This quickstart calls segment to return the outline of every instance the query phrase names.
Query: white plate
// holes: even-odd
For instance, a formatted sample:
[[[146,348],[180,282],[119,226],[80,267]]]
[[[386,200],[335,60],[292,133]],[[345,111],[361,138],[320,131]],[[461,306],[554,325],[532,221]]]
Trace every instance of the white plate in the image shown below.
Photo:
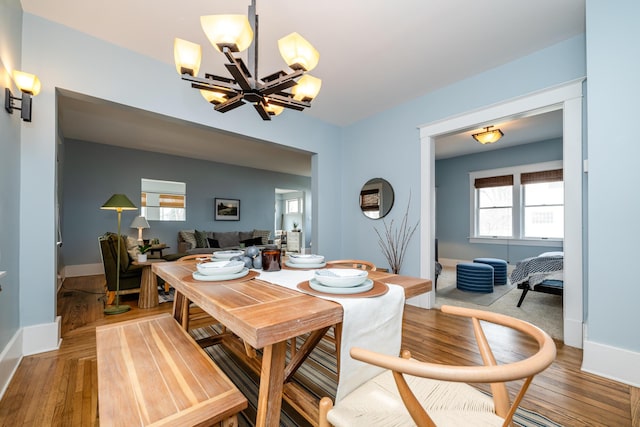
[[[237,273],[222,275],[204,275],[196,271],[192,273],[192,277],[196,280],[203,281],[220,281],[237,279],[245,276],[249,274],[249,269],[245,267],[243,270]]]
[[[285,261],[285,265],[292,268],[314,269],[315,268],[323,268],[326,266],[326,262],[321,263],[317,264],[303,263],[299,263],[291,262],[290,260],[286,260],[288,261]]]
[[[235,256],[237,256],[244,255],[244,251],[238,250],[230,250],[226,251],[221,251],[213,252],[213,256],[214,258],[223,259],[229,259]]]
[[[301,264],[320,264],[324,262],[324,256],[319,255],[307,254],[290,254],[289,259],[292,263]]]
[[[374,285],[373,281],[371,279],[367,279],[359,285],[351,287],[338,287],[325,286],[318,282],[314,279],[310,279],[309,282],[310,287],[315,290],[321,292],[335,294],[354,294],[359,293],[366,292],[372,289]]]
[[[314,273],[314,278],[320,283],[326,286],[337,287],[351,287],[356,286],[364,282],[368,275],[368,271],[357,269],[327,268],[329,269],[316,270]]]
[[[201,263],[196,265],[198,272],[203,275],[225,275],[237,273],[241,271],[245,267],[245,263],[242,261],[230,261],[224,260],[222,261],[218,261]]]

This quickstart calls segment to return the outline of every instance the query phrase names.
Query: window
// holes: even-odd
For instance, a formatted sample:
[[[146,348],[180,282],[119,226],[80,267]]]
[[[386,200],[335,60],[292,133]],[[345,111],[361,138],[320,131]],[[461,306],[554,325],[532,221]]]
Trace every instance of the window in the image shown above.
[[[563,195],[564,191],[563,180],[563,171],[560,169],[540,172],[526,173],[521,174],[521,181],[523,196],[524,219],[523,220],[524,230],[523,234],[525,238],[564,238],[564,216]]]
[[[301,208],[300,199],[287,199],[286,202],[286,213],[289,214],[297,213],[301,213]]]
[[[168,221],[186,221],[186,184],[179,182],[155,180],[142,178],[141,183],[141,215],[146,217],[147,220]]]
[[[549,162],[544,164],[527,165],[499,170],[474,172],[470,174],[472,200],[471,225],[471,238],[503,238],[527,240],[548,239],[562,240],[564,235],[564,197],[563,174],[560,162]]]
[[[474,187],[476,188],[477,212],[477,224],[476,228],[478,236],[495,237],[507,237],[512,236],[513,196],[513,175],[506,175],[497,177],[481,178],[475,179]]]

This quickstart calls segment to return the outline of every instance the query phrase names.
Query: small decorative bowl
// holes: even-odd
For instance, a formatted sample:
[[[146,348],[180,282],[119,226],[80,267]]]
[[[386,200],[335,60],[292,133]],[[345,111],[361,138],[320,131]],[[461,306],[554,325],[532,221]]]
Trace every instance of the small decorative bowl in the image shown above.
[[[238,273],[245,267],[245,263],[241,261],[216,261],[212,262],[207,262],[199,264],[196,266],[199,273],[210,276],[214,275],[231,274]]]
[[[368,272],[363,270],[355,269],[349,269],[338,268],[334,269],[328,269],[316,270],[314,274],[314,279],[323,285],[331,287],[353,287],[361,284],[368,278]]]
[[[227,250],[225,251],[219,251],[213,252],[213,256],[215,259],[224,260],[228,260],[233,257],[236,256],[240,256],[244,255],[244,251],[240,250]]]
[[[322,264],[324,261],[324,256],[311,254],[289,254],[289,260],[294,263],[299,264]]]

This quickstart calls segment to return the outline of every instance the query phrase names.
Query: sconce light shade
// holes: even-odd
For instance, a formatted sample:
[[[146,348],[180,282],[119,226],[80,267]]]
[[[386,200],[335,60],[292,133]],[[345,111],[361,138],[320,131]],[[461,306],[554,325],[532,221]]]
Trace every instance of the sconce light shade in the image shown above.
[[[296,32],[294,32],[278,40],[278,45],[281,55],[289,67],[295,70],[302,69],[306,71],[311,71],[316,67],[319,61],[319,52],[305,39]]]
[[[36,75],[15,70],[14,70],[12,74],[16,85],[23,94],[22,98],[14,97],[10,89],[5,87],[5,110],[12,115],[14,109],[21,110],[21,117],[23,121],[31,122],[32,101],[32,96],[35,96],[40,93],[41,87],[41,83],[39,79]],[[20,101],[20,107],[15,105],[13,101]]]
[[[201,45],[181,39],[175,37],[174,44],[174,59],[177,71],[181,75],[186,73],[193,76],[197,76],[200,66],[202,55]]]
[[[213,91],[201,89],[200,92],[207,102],[212,103],[216,105],[224,102],[228,100],[228,97],[224,94],[220,92]]]
[[[22,93],[28,93],[33,96],[39,95],[41,88],[41,83],[39,79],[36,75],[16,70],[13,70],[13,78],[16,85]]]
[[[241,52],[245,50],[250,46],[253,39],[253,31],[246,15],[209,15],[207,16],[201,16],[201,25],[207,37],[212,44],[218,51],[223,52],[223,48],[226,47],[233,52]]]
[[[482,144],[490,144],[496,142],[504,136],[503,132],[499,129],[489,130],[494,126],[485,127],[485,131],[474,134],[472,136],[474,139]]]
[[[321,88],[321,79],[312,76],[308,74],[305,74],[298,80],[297,85],[292,88],[291,91],[294,99],[304,101],[309,101],[315,98],[319,92]]]
[[[282,113],[284,109],[284,107],[270,103],[266,103],[268,104],[264,107],[266,112],[270,115],[275,116],[276,116]]]

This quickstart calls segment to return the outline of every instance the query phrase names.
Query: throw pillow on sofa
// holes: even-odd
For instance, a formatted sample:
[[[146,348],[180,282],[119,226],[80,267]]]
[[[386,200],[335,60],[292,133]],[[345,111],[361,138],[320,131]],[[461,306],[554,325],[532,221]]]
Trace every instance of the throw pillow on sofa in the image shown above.
[[[258,230],[254,229],[253,233],[253,237],[255,238],[260,237],[262,242],[260,243],[263,245],[267,245],[269,242],[270,235],[270,231],[268,230]]]
[[[189,245],[188,249],[196,248],[197,247],[197,243],[195,237],[195,231],[191,230],[184,230],[179,232],[181,239]]]
[[[208,237],[208,242],[209,248],[219,248],[221,247],[218,240],[217,239],[209,238]]]
[[[239,236],[239,231],[233,231],[231,232],[214,232],[214,238],[218,241],[221,248],[233,247],[237,247],[240,243]]]
[[[262,238],[260,237],[254,237],[256,238],[251,238],[239,241],[243,244],[247,247],[257,245],[262,245]]]
[[[205,248],[209,247],[208,245],[207,234],[205,231],[201,231],[195,230],[194,234],[196,243],[196,248]]]

